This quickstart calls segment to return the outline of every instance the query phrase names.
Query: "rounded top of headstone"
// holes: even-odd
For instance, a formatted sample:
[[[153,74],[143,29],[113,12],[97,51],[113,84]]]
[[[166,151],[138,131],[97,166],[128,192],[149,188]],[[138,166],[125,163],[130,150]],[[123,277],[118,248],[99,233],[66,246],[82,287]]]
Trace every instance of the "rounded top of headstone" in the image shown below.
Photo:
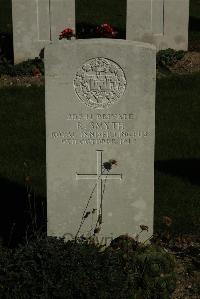
[[[154,44],[140,41],[126,40],[122,39],[104,38],[92,38],[88,39],[76,39],[70,40],[64,39],[60,40],[56,43],[51,42],[50,45],[57,46],[60,44],[74,45],[75,44],[87,44],[92,42],[94,44],[100,44],[104,43],[111,44],[119,44],[120,46],[125,45],[130,45],[143,48],[148,48],[154,50],[156,50],[156,46]],[[48,48],[49,45],[45,47]]]

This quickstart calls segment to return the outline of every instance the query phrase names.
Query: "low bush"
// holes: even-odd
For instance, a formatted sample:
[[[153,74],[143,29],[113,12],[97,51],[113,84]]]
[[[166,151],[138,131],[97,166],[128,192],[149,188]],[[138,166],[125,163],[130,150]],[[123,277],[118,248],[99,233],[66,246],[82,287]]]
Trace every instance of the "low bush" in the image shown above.
[[[4,58],[0,64],[0,75],[19,76],[33,76],[44,75],[44,64],[42,60],[42,59],[37,58],[30,60],[25,61],[15,65],[11,64],[8,60]]]
[[[169,49],[164,50],[160,50],[157,54],[157,66],[160,67],[172,66],[174,64],[179,60],[183,58],[186,52],[181,50],[177,51],[169,48]]]
[[[69,299],[74,298],[94,298],[105,299],[109,298],[146,299],[165,299],[169,298],[175,287],[174,266],[174,262],[171,256],[166,252],[151,245],[142,245],[127,237],[120,237],[111,242],[111,245],[104,250],[99,246],[86,240],[70,241],[66,242],[62,239],[52,237],[31,242],[27,245],[11,251],[1,248],[0,255],[0,298],[10,299],[47,298],[65,298]]]

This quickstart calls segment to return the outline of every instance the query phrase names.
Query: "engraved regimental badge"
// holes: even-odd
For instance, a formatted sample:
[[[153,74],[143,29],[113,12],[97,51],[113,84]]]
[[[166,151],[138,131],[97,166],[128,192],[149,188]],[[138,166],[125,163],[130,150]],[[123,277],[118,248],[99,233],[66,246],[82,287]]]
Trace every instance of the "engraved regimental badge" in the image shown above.
[[[87,106],[94,109],[102,109],[106,108],[115,103],[118,102],[124,93],[126,88],[126,80],[125,75],[121,67],[116,63],[108,59],[104,58],[93,58],[85,63],[78,71],[74,80],[74,88],[77,95],[81,102]]]

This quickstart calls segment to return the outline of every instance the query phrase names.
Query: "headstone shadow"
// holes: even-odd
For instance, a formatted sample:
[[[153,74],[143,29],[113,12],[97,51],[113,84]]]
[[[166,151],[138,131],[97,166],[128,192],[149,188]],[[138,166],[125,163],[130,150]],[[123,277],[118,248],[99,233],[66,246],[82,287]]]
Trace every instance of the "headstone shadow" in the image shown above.
[[[156,161],[155,162],[155,170],[166,173],[171,175],[180,177],[188,180],[192,183],[190,184],[200,185],[200,177],[199,173],[200,165],[200,159],[174,159],[176,160]]]
[[[39,234],[46,233],[46,201],[43,197],[35,195],[31,192],[29,192],[28,188],[22,186],[5,178],[0,177],[0,188],[1,192],[0,203],[0,239],[3,244],[10,247],[13,247],[21,243],[28,242],[32,238],[39,236]]]

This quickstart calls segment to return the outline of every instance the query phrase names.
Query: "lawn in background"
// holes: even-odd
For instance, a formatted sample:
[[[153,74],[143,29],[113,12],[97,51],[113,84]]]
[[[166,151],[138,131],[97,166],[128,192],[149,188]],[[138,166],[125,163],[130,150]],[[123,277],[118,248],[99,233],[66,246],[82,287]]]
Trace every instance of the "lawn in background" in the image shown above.
[[[173,76],[158,80],[157,85],[156,112],[156,135],[155,158],[155,231],[162,230],[162,217],[165,216],[171,217],[173,221],[172,229],[176,232],[188,233],[191,232],[196,233],[199,227],[200,201],[200,140],[199,136],[200,128],[200,123],[199,119],[200,111],[200,74],[195,74],[184,76]],[[12,202],[16,202],[16,206],[21,205],[22,199],[27,201],[27,184],[34,192],[35,198],[39,200],[46,197],[45,162],[45,119],[44,96],[44,87],[16,87],[2,88],[0,91],[0,117],[1,121],[0,132],[1,136],[0,151],[0,160],[1,214],[5,215],[3,202],[10,202],[7,212],[12,211]]]
[[[190,0],[190,17],[192,17],[199,18],[200,20],[200,1],[198,0]]]
[[[156,133],[155,156],[155,230],[161,229],[162,217],[167,216],[171,217],[173,221],[172,229],[177,232],[192,232],[196,233],[200,228],[200,176],[199,172],[200,166],[200,79],[200,73],[183,76],[173,76],[161,79],[157,81],[156,112]]]
[[[1,138],[0,147],[0,240],[3,239],[5,245],[14,246],[20,242],[27,242],[40,228],[40,232],[46,232],[46,190],[45,167],[45,130],[44,107],[44,88],[34,87],[11,87],[0,89],[0,134]]]
[[[12,31],[12,0],[0,0],[0,33],[4,32],[5,33],[11,33]]]
[[[18,87],[4,88],[0,89],[0,117],[1,121],[0,130],[1,141],[0,148],[0,176],[18,184],[23,185],[26,183],[27,177],[30,177],[30,183],[34,185],[34,190],[41,195],[45,196],[45,137],[44,92],[44,88],[35,86],[33,87]]]

